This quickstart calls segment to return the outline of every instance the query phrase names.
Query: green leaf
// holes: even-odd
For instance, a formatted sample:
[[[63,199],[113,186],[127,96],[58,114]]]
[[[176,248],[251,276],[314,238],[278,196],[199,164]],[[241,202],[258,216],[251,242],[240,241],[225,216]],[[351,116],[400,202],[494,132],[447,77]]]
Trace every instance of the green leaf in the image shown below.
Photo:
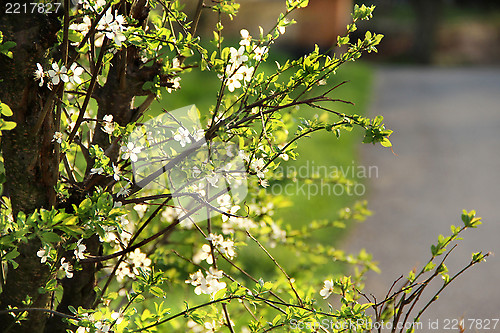
[[[151,286],[149,290],[151,294],[152,294],[157,297],[161,298],[165,298],[166,297],[164,293],[163,289],[157,286]]]
[[[472,254],[472,260],[473,262],[477,262],[486,261],[485,256],[481,253],[483,252],[477,252]]]
[[[16,45],[16,43],[12,41],[8,41],[0,45],[0,53],[3,54],[12,59],[13,57],[13,53],[8,49],[15,47]]]
[[[436,256],[438,252],[438,248],[434,245],[431,245],[431,252],[433,256]]]
[[[224,288],[220,290],[214,295],[213,299],[216,300],[220,299],[225,297],[226,293],[226,288]]]
[[[78,217],[75,215],[73,215],[63,220],[62,225],[67,226],[72,226],[77,225],[78,221]]]
[[[18,249],[13,249],[5,255],[3,259],[7,261],[10,261],[18,257],[20,253],[16,250]]]
[[[50,232],[43,232],[40,236],[43,242],[48,243],[56,243],[60,241],[61,239],[61,238],[58,234],[48,231]]]
[[[383,147],[392,147],[392,145],[391,141],[387,138],[382,138],[384,139],[380,142]]]
[[[13,114],[12,110],[10,108],[7,104],[3,103],[0,102],[0,113],[5,116],[12,116]]]
[[[384,118],[382,117],[384,116],[379,115],[377,116],[373,119],[373,123],[371,124],[375,127],[379,127],[378,126],[382,125],[382,122]]]
[[[442,264],[438,267],[437,272],[439,274],[443,274],[448,272],[448,269],[444,263]]]
[[[0,119],[0,131],[3,130],[11,130],[16,127],[16,123],[11,121],[6,121],[2,119]]]
[[[436,265],[435,263],[431,262],[429,262],[424,268],[424,272],[431,271]]]
[[[90,209],[92,206],[92,202],[90,198],[85,198],[80,204],[78,210],[79,213],[85,213],[90,210]]]

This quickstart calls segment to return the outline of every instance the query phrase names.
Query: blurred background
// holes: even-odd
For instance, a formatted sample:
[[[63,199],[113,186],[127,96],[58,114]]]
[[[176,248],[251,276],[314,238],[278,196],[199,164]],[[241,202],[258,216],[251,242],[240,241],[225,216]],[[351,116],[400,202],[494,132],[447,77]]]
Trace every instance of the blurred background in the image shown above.
[[[375,19],[358,25],[357,35],[363,35],[365,30],[369,30],[384,34],[385,38],[378,54],[373,54],[363,57],[371,61],[397,63],[415,63],[448,65],[500,64],[500,1],[496,0],[378,0],[364,1],[342,0],[310,0],[308,7],[291,15],[298,23],[290,27],[287,32],[277,43],[280,47],[294,53],[300,54],[311,50],[316,43],[323,50],[327,50],[334,46],[338,35],[344,35],[346,25],[351,21],[350,14],[354,4],[376,5]],[[239,38],[239,30],[245,28],[256,35],[260,24],[266,32],[273,27],[280,12],[284,11],[284,0],[240,0],[241,7],[236,20],[226,19],[224,23],[225,33]],[[213,15],[203,15],[201,25],[205,33],[210,35],[217,18]],[[196,5],[191,1],[186,1],[187,7]]]
[[[344,65],[330,84],[347,80],[351,81],[337,91],[339,97],[354,102],[355,106],[338,105],[338,111],[373,116],[384,115],[386,126],[396,132],[391,136],[394,151],[377,146],[361,145],[364,132],[360,131],[336,139],[327,133],[321,133],[302,142],[299,146],[300,160],[287,162],[297,166],[306,163],[328,166],[378,166],[378,178],[354,180],[366,183],[368,190],[363,198],[320,196],[306,198],[299,194],[289,197],[287,207],[277,212],[276,219],[283,219],[298,227],[314,220],[335,220],[343,208],[365,198],[373,214],[365,223],[351,225],[314,236],[326,245],[337,246],[355,253],[363,249],[373,254],[382,271],[379,275],[371,271],[367,276],[367,290],[382,299],[394,281],[414,268],[423,266],[430,257],[430,245],[436,243],[439,234],[450,235],[450,224],[461,225],[461,209],[475,209],[485,222],[479,229],[468,232],[448,260],[451,275],[469,263],[472,251],[499,252],[500,220],[498,210],[500,194],[500,11],[500,0],[373,0],[364,2],[348,0],[310,0],[310,6],[295,13],[293,17],[298,23],[289,27],[276,44],[268,65],[271,71],[274,62],[305,54],[317,44],[325,52],[342,52],[333,47],[339,34],[343,36],[354,3],[378,6],[371,21],[361,24],[354,37],[363,36],[366,30],[385,35],[377,53],[365,54],[359,62]],[[490,256],[486,262],[460,276],[428,310],[422,321],[438,321],[440,332],[447,319],[467,319],[492,320],[500,318],[500,291],[495,280],[500,274],[498,257]],[[240,0],[241,6],[237,19],[224,21],[227,44],[238,45],[240,29],[245,28],[254,36],[258,35],[260,24],[266,32],[273,27],[280,12],[285,10],[284,0]],[[291,276],[308,275],[301,270],[299,257],[290,256],[287,249],[272,249],[274,255],[284,262]],[[332,261],[319,263],[320,268],[312,275],[319,280],[333,277],[347,269]],[[187,76],[183,81],[187,100],[179,103],[192,103],[193,98],[199,101],[199,78],[193,78],[191,94]],[[211,36],[217,17],[207,12],[200,22],[203,34]],[[248,262],[262,272],[273,267],[265,265],[266,259],[249,256]],[[425,325],[423,332],[436,332]],[[438,286],[425,295],[430,298]],[[312,110],[300,110],[306,114],[312,114]],[[483,331],[472,328],[465,331]]]

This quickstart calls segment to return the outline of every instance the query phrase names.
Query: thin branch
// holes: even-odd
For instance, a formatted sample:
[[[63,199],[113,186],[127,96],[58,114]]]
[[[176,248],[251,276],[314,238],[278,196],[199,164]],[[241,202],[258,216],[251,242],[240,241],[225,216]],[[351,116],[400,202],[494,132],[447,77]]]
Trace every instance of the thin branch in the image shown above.
[[[46,312],[50,314],[56,315],[61,317],[70,319],[79,320],[79,318],[74,316],[69,315],[64,313],[49,309],[43,308],[15,308],[17,309],[1,310],[0,309],[0,314],[18,313],[29,312]]]
[[[80,263],[84,263],[99,262],[104,261],[115,258],[133,251],[151,242],[161,236],[172,231],[179,223],[188,218],[202,208],[208,206],[202,201],[201,204],[197,206],[190,211],[185,213],[186,214],[177,219],[166,227],[155,234],[146,239],[145,239],[138,243],[127,248],[127,249],[113,253],[108,255],[100,256],[88,257],[84,259],[80,260]],[[216,198],[222,194],[226,193],[226,189],[225,189],[215,194],[210,198],[206,201],[211,201]],[[214,209],[214,207],[210,205],[211,208]]]
[[[98,74],[101,68],[108,40],[105,36],[104,39],[95,69],[95,70],[92,74],[91,80],[85,98],[84,102],[82,106],[74,127],[68,138],[68,143],[72,142],[82,122],[84,117],[85,111],[90,101],[95,85],[97,81]]]
[[[196,10],[192,23],[191,30],[190,32],[192,36],[194,36],[197,30],[198,25],[204,5],[204,0],[198,0],[198,2]]]
[[[442,287],[438,290],[434,296],[424,307],[418,314],[416,318],[414,319],[416,320],[421,317],[421,316],[432,303],[436,301],[439,295],[444,289],[446,287],[459,276],[465,272],[467,270],[476,264],[481,262],[492,253],[490,252],[489,252],[482,256],[482,257],[480,261],[472,261],[466,266],[452,277],[449,281],[444,283]]]
[[[165,323],[178,317],[187,315],[188,313],[204,307],[222,302],[231,301],[229,300],[243,298],[246,296],[228,296],[223,298],[204,303],[194,307],[190,308],[189,308],[170,317],[153,324],[147,326],[139,329],[137,330],[132,331],[132,333],[145,331]]]
[[[275,259],[260,242],[247,231],[246,232],[246,233],[253,241],[257,243],[257,244],[268,256],[273,262],[280,270],[285,276],[287,279],[291,288],[296,296],[298,300],[300,305],[303,306],[303,302],[300,296],[294,287],[292,279],[290,278],[286,272],[279,264]]]

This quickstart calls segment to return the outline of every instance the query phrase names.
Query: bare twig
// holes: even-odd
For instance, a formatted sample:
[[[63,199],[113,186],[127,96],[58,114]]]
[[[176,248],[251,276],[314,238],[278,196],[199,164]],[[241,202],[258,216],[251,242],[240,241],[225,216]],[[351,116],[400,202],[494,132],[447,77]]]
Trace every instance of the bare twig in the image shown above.
[[[294,287],[292,279],[290,278],[286,272],[279,264],[275,259],[260,242],[247,231],[246,232],[246,233],[268,256],[284,275],[287,279],[291,288],[296,296],[298,300],[300,305],[303,306],[303,302],[300,296]]]

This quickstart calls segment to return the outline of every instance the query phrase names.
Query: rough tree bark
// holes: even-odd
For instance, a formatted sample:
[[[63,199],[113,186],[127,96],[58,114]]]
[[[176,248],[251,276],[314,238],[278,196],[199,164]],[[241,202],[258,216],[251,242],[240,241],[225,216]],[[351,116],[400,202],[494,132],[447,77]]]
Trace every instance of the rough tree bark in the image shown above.
[[[91,175],[90,170],[93,166],[93,161],[89,160],[85,177],[74,189],[70,189],[71,197],[60,203],[56,197],[54,188],[57,183],[59,159],[53,137],[56,127],[54,105],[50,105],[46,117],[41,116],[48,99],[57,89],[50,91],[45,84],[40,88],[33,75],[38,62],[46,69],[50,66],[47,60],[53,57],[56,62],[61,59],[62,47],[58,45],[57,33],[62,27],[64,10],[56,14],[49,15],[35,14],[10,14],[0,13],[0,30],[4,35],[4,40],[16,42],[13,60],[0,54],[0,72],[1,78],[0,100],[10,106],[13,112],[12,120],[17,123],[17,128],[2,134],[1,145],[6,173],[5,195],[11,198],[14,214],[22,211],[28,214],[40,208],[65,208],[67,213],[71,213],[73,204],[77,205],[98,186],[106,187],[110,180],[100,175]],[[97,85],[91,95],[98,103],[98,120],[109,114],[122,126],[136,120],[145,109],[154,99],[155,95],[141,89],[143,84],[159,75],[164,86],[169,86],[168,77],[160,75],[162,66],[161,59],[150,67],[143,65],[137,47],[127,46],[118,51],[112,61],[112,66],[104,86]],[[28,294],[34,300],[30,307],[54,309],[49,294],[39,294],[38,289],[45,285],[50,273],[47,266],[41,263],[36,254],[42,243],[35,237],[28,243],[19,245],[20,256],[16,259],[19,266],[16,270],[10,267],[0,298],[0,311],[12,306],[26,308],[23,302]],[[73,279],[62,279],[63,295],[56,311],[69,314],[68,306],[91,308],[96,306],[96,273],[99,268],[95,263],[82,264],[82,270],[74,272]],[[14,327],[12,315],[0,315],[0,332],[33,333],[65,333],[68,325],[56,316],[49,317],[46,312],[29,312],[27,321]],[[112,9],[136,19],[138,25],[145,26],[150,8],[147,0],[134,0],[132,4],[122,2]],[[114,163],[118,157],[118,144],[110,148],[109,138],[98,125],[91,142],[102,147]],[[86,252],[99,256],[100,242],[96,235],[85,240]],[[135,96],[148,95],[144,104],[136,109],[133,105]],[[42,118],[42,125],[38,133],[35,128]],[[30,0],[19,1],[29,6]]]
[[[33,74],[37,62],[42,62],[47,50],[56,43],[56,33],[60,28],[60,22],[56,15],[5,14],[3,10],[0,14],[0,28],[6,41],[13,41],[17,43],[16,47],[12,50],[14,55],[13,59],[0,55],[0,70],[1,80],[0,99],[13,110],[12,120],[17,123],[16,129],[2,133],[1,144],[6,175],[5,194],[9,196],[12,202],[14,217],[20,210],[28,214],[42,207],[48,208],[55,203],[55,194],[54,187],[57,181],[58,160],[53,153],[54,146],[52,140],[54,132],[53,114],[46,115],[39,133],[35,133],[34,128],[41,117],[43,107],[50,92],[46,87],[39,87],[34,80]],[[0,299],[0,309],[4,309],[8,306],[26,307],[22,303],[28,295],[33,301],[32,307],[48,308],[50,294],[38,294],[38,288],[44,285],[49,276],[48,266],[42,264],[36,254],[42,244],[35,239],[26,244],[20,244],[19,249],[20,255],[16,260],[19,265],[17,269],[9,268]],[[9,331],[20,333],[27,332],[32,333],[43,332],[45,322],[47,315],[41,312],[29,313],[29,321],[21,327],[16,327]],[[13,317],[9,315],[0,315],[0,332],[6,332],[13,323]]]

